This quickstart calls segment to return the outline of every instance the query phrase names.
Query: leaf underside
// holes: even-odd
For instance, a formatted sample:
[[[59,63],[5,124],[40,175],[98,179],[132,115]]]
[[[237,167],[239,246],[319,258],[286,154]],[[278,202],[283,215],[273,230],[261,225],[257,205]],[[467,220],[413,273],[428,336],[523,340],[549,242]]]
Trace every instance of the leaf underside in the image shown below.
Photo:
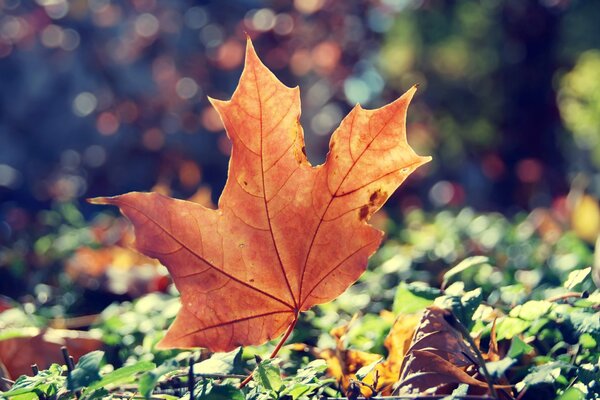
[[[229,351],[238,346],[259,344],[278,336],[297,318],[298,313],[336,298],[365,271],[368,257],[379,247],[383,233],[366,223],[411,172],[431,158],[416,155],[406,141],[406,110],[416,88],[411,89],[396,101],[377,110],[365,110],[356,105],[332,136],[326,163],[312,167],[305,155],[303,130],[299,123],[300,101],[298,88],[287,88],[262,64],[248,39],[245,66],[238,86],[230,101],[209,99],[220,115],[232,144],[232,149],[227,182],[215,211],[193,202],[173,199],[159,194],[134,192],[115,197],[92,199],[93,203],[117,205],[135,227],[137,250],[160,260],[168,269],[181,295],[182,309],[159,346],[163,348],[207,347],[213,351]]]

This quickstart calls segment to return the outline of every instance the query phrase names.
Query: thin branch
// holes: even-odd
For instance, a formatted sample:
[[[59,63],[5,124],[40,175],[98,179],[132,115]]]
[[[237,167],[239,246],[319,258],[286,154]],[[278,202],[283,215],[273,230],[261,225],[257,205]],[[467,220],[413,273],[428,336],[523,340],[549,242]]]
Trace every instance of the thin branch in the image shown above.
[[[562,300],[566,300],[572,298],[582,298],[584,297],[584,293],[576,292],[569,292],[559,295],[553,296],[547,299],[548,302],[556,302]]]

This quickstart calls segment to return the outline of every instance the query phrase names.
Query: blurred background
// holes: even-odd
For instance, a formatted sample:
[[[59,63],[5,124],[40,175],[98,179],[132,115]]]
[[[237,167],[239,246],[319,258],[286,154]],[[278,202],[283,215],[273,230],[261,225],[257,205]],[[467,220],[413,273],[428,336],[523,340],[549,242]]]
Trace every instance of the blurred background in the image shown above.
[[[560,232],[573,229],[591,248],[600,227],[598,200],[600,189],[600,2],[577,0],[379,0],[365,1],[301,0],[292,1],[72,0],[0,0],[0,292],[16,298],[25,295],[38,302],[54,298],[47,293],[56,287],[89,286],[91,296],[108,280],[116,295],[136,296],[135,286],[124,278],[127,265],[145,264],[143,292],[163,288],[164,274],[155,275],[157,266],[125,251],[130,239],[124,220],[114,218],[115,212],[84,203],[87,197],[154,190],[209,204],[216,202],[226,179],[229,144],[218,117],[206,98],[229,99],[242,70],[246,32],[252,37],[260,58],[286,85],[301,87],[302,117],[309,159],[316,165],[324,160],[330,134],[356,102],[373,109],[394,100],[415,83],[420,88],[409,110],[408,140],[420,155],[433,155],[433,162],[416,172],[389,202],[383,214],[399,225],[411,210],[497,212],[507,218],[523,215]],[[62,288],[60,304],[72,306],[79,298]],[[453,252],[447,263],[476,251]],[[118,266],[106,277],[106,265]],[[98,302],[108,301],[98,294]]]

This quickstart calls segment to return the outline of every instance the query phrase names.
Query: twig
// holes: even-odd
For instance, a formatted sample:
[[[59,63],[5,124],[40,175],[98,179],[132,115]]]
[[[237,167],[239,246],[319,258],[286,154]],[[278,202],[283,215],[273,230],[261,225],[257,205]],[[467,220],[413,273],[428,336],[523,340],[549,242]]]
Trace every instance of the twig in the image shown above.
[[[74,369],[74,361],[73,357],[69,354],[68,349],[65,345],[61,347],[61,352],[67,368],[68,377]],[[77,400],[80,398],[80,391],[78,390],[73,392],[75,396]]]
[[[31,368],[34,376],[39,374],[39,369],[38,365],[34,363],[34,364],[31,365]]]
[[[188,389],[190,396],[190,400],[194,400],[194,394],[195,378],[193,369],[195,361],[195,358],[192,356],[189,357],[188,379]]]
[[[74,360],[72,356],[70,356],[68,350],[66,346],[62,346],[61,348],[61,352],[68,371],[70,374],[74,368]]]
[[[585,294],[586,293],[574,292],[569,292],[559,295],[553,296],[547,299],[548,302],[556,302],[562,300],[566,300],[572,298],[583,298]]]

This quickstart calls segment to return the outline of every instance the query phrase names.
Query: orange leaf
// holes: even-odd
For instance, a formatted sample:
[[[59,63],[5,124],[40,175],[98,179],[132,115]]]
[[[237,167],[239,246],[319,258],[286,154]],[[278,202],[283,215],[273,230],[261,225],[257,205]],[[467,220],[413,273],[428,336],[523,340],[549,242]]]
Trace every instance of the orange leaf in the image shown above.
[[[406,110],[416,88],[411,89],[396,101],[377,110],[365,110],[357,105],[343,121],[332,137],[326,163],[312,167],[305,156],[303,132],[299,123],[300,109],[299,89],[286,87],[261,63],[248,39],[245,66],[239,84],[230,101],[210,100],[222,119],[232,144],[232,151],[227,182],[216,210],[153,193],[130,193],[117,197],[93,199],[95,203],[116,205],[132,222],[136,230],[137,248],[146,255],[157,258],[168,268],[181,295],[182,309],[161,343],[162,348],[203,346],[215,351],[228,351],[238,346],[262,343],[279,335],[296,321],[299,312],[334,299],[359,277],[365,269],[368,257],[376,250],[382,240],[382,232],[366,223],[411,172],[431,158],[418,156],[407,143],[405,129]]]

